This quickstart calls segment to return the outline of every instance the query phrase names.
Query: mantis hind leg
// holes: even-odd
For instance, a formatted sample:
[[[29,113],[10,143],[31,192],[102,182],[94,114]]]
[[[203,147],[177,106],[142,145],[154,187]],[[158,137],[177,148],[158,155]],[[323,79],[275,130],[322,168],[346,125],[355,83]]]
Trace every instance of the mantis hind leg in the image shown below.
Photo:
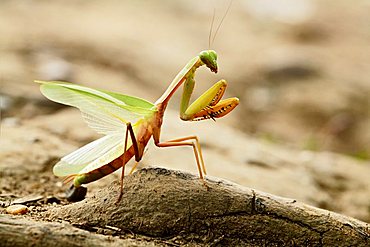
[[[126,125],[126,129],[124,147],[124,154],[127,150],[127,145],[129,134],[131,139],[134,150],[136,165],[133,167],[135,168],[142,157],[142,153],[139,152],[138,144],[132,126],[130,122],[129,121]],[[122,171],[120,181],[120,193],[116,203],[118,203],[121,199],[123,195],[123,184],[125,168],[125,164],[122,160]],[[130,175],[131,173],[134,170],[131,170]]]
[[[207,119],[213,119],[222,117],[226,115],[234,109],[239,103],[239,98],[229,98],[221,101],[222,96],[223,96],[227,86],[227,82],[225,80],[221,80],[216,83],[204,93],[189,106],[188,106],[190,95],[193,89],[193,79],[189,79],[189,83],[185,85],[183,96],[181,104],[180,118],[185,121],[197,121]]]
[[[120,180],[120,193],[117,202],[121,200],[123,193],[123,188],[124,170],[126,162],[124,161],[123,157],[127,150],[128,139],[130,135],[132,142],[132,146],[134,151],[135,159],[137,162],[141,160],[142,156],[142,152],[139,151],[138,143],[137,142],[131,123],[127,123],[124,148],[124,153],[119,157],[106,166],[114,169],[108,173],[115,171],[117,169],[116,167],[122,166],[122,174]],[[73,185],[66,192],[66,196],[67,200],[73,202],[80,201],[84,199],[87,191],[86,187],[81,186],[81,181],[75,180]],[[76,175],[72,175],[65,178],[65,182],[69,182],[75,179]],[[97,173],[101,172],[98,168]],[[93,181],[95,180],[90,180]]]

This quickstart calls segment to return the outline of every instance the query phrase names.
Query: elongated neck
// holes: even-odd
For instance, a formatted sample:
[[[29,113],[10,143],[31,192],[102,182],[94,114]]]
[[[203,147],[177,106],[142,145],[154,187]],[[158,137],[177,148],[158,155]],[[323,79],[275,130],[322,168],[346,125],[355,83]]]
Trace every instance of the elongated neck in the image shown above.
[[[176,91],[187,78],[190,74],[194,74],[194,73],[196,69],[204,64],[200,59],[198,55],[188,62],[185,66],[177,75],[163,94],[155,103],[155,105],[157,105],[161,104],[164,109],[167,105],[170,99]]]

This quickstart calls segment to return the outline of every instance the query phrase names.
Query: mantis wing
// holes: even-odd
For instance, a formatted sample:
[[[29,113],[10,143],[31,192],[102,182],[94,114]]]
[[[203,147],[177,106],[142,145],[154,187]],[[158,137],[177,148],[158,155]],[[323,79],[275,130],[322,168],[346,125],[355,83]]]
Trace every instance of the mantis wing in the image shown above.
[[[37,81],[41,84],[41,92],[48,98],[53,101],[79,108],[84,119],[90,127],[99,133],[108,135],[84,146],[61,159],[54,167],[53,171],[56,176],[65,176],[84,173],[94,170],[108,163],[123,154],[126,123],[131,122],[135,129],[140,120],[153,115],[156,110],[151,103],[141,99],[116,93],[112,93],[89,88],[73,84],[61,82],[47,82]]]
[[[101,166],[106,164],[117,158],[124,153],[124,133],[120,134],[108,135],[89,143],[75,151],[62,158],[53,168],[53,173],[57,176],[61,177],[70,175],[81,174],[97,169]],[[130,140],[129,140],[127,145],[131,145]]]
[[[41,92],[48,98],[53,101],[64,104],[76,107],[81,110],[84,119],[91,128],[102,134],[111,134],[115,132],[120,132],[125,130],[125,123],[130,122],[134,125],[140,119],[153,115],[156,110],[153,104],[144,100],[137,98],[116,93],[111,93],[85,87],[73,84],[61,82],[47,82],[37,81],[42,84],[41,86]],[[131,105],[123,101],[125,98]],[[140,106],[133,106],[134,103],[138,104]]]

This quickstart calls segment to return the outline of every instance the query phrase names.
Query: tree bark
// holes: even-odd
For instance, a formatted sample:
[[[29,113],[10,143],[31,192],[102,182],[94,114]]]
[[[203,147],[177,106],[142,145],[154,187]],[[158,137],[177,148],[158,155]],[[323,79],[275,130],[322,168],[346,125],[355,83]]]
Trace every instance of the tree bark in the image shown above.
[[[42,222],[31,219],[27,219],[22,216],[0,215],[0,246],[7,247],[21,247],[26,246],[51,247],[59,247],[74,246],[78,247],[93,246],[105,246],[109,247],[128,246],[156,246],[153,244],[133,239],[121,239],[117,237],[109,236],[105,236],[101,234],[98,234],[77,228],[68,223],[50,222]]]
[[[309,206],[292,199],[283,198],[236,185],[226,181],[214,178],[208,178],[205,185],[196,176],[180,172],[157,168],[148,168],[139,171],[125,178],[124,196],[120,202],[116,204],[119,191],[119,184],[115,182],[83,201],[49,210],[43,217],[48,220],[58,221],[64,220],[86,229],[100,228],[105,229],[113,227],[123,232],[143,235],[152,240],[160,241],[166,239],[166,243],[178,245],[187,244],[263,246],[369,246],[369,224],[338,214]],[[8,237],[8,243],[11,238],[18,241],[25,239],[24,243],[29,243],[34,235],[27,233],[26,229],[45,229],[45,226],[58,229],[59,223],[19,223],[7,226],[3,216],[0,221],[0,238]],[[59,226],[59,231],[49,231],[55,241],[68,243],[72,238],[74,244],[86,245],[88,232],[76,229],[64,224]],[[107,241],[105,236],[93,234],[91,238],[97,241]],[[110,240],[112,245],[115,241],[123,241],[115,238]],[[50,239],[46,238],[42,243],[49,243]]]

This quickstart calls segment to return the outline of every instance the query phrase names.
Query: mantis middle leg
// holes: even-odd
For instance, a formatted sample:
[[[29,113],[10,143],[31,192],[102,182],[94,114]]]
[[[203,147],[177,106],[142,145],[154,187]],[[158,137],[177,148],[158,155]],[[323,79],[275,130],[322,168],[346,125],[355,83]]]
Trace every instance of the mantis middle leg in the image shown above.
[[[155,142],[155,145],[159,147],[165,147],[186,146],[192,146],[194,153],[199,173],[200,179],[204,179],[203,172],[206,176],[206,171],[205,167],[202,153],[200,143],[199,145],[199,140],[197,136],[187,136],[189,137],[184,137],[171,140],[162,142]],[[195,140],[195,143],[192,141],[191,140]]]

